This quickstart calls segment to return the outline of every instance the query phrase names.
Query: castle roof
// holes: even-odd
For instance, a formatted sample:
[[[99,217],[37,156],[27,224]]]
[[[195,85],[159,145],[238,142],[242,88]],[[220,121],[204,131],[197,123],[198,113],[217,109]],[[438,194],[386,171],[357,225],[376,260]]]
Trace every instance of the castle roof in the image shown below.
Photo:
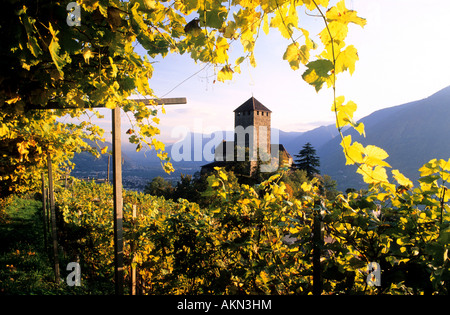
[[[262,111],[271,112],[271,110],[270,110],[256,99],[253,96],[233,111],[235,112],[254,111],[259,110],[257,111]]]

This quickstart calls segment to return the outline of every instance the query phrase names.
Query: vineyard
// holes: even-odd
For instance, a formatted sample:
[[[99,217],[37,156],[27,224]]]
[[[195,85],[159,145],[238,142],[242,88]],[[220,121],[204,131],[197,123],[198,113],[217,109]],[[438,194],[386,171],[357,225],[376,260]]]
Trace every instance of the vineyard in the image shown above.
[[[450,161],[433,159],[419,169],[421,178],[414,184],[397,169],[389,171],[388,153],[381,148],[356,142],[346,131],[352,129],[365,137],[364,124],[353,119],[357,104],[336,93],[337,75],[354,72],[359,56],[355,46],[345,44],[350,25],[363,28],[367,22],[346,6],[345,1],[312,0],[294,1],[178,1],[116,0],[71,2],[7,0],[1,12],[0,38],[3,60],[0,64],[0,238],[0,294],[7,294],[110,294],[115,281],[115,250],[120,247],[115,240],[114,222],[123,223],[125,294],[207,294],[335,295],[340,294],[450,294],[450,288],[450,193],[446,186],[450,178]],[[132,126],[126,133],[138,152],[144,146],[156,152],[164,170],[169,173],[174,170],[164,144],[159,140],[157,96],[150,85],[155,63],[170,53],[187,54],[195,61],[214,68],[214,83],[229,81],[240,72],[245,60],[252,67],[257,67],[254,51],[257,38],[273,30],[289,42],[282,57],[293,71],[302,70],[301,78],[318,92],[325,86],[333,91],[331,105],[346,165],[355,165],[367,186],[366,190],[330,194],[320,178],[312,176],[294,188],[282,180],[288,170],[282,167],[270,177],[252,185],[239,182],[232,172],[217,168],[207,179],[201,203],[181,198],[172,199],[123,190],[123,219],[113,215],[113,186],[69,178],[69,184],[48,182],[51,213],[44,211],[44,172],[66,174],[73,168],[73,154],[88,151],[97,156],[108,154],[108,149],[89,146],[85,140],[104,141],[104,130],[94,123],[104,118],[96,108],[112,109],[114,118],[123,109]],[[62,278],[70,261],[81,266],[81,286],[67,286]],[[53,246],[54,261],[60,260],[61,280],[55,267],[56,279],[52,280],[50,241]],[[302,19],[304,15],[316,19],[324,27],[320,32]],[[231,45],[239,46],[241,56],[231,57]],[[121,181],[117,179],[115,204],[119,203]],[[145,96],[148,103],[132,99],[136,95]],[[79,124],[64,122],[69,117],[80,120]],[[76,10],[68,12],[67,3]]]
[[[423,176],[419,188],[411,189],[400,186],[391,191],[375,186],[364,192],[350,192],[329,200],[323,197],[323,188],[316,179],[302,184],[305,196],[299,200],[288,195],[280,173],[253,187],[237,183],[233,173],[218,170],[208,178],[208,187],[204,194],[210,198],[210,206],[205,208],[183,199],[176,201],[129,191],[124,192],[124,245],[126,283],[131,283],[131,267],[137,270],[136,293],[142,294],[312,294],[319,287],[322,294],[449,294],[450,264],[448,257],[450,242],[450,224],[447,202],[448,196],[437,182],[450,176],[448,162],[442,160],[429,162],[421,170]],[[114,276],[112,209],[112,186],[74,180],[70,188],[59,187],[56,196],[59,237],[67,261],[80,261],[83,285],[102,281],[111,282]],[[370,285],[368,267],[370,262],[377,262],[381,268],[381,286]],[[320,239],[313,236],[320,221]],[[313,262],[318,252],[320,256],[319,266]],[[320,269],[320,279],[313,275]]]

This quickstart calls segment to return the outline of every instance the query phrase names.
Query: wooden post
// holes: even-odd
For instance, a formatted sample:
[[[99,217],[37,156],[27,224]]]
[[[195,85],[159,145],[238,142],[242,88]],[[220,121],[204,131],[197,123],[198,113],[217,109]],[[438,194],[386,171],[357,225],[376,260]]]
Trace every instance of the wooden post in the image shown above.
[[[135,240],[133,239],[130,244],[131,258],[131,295],[136,295],[136,267],[134,266],[135,258],[135,252],[136,248]],[[132,219],[133,229],[135,229],[136,217],[136,205],[133,205],[132,210]]]
[[[109,185],[110,181],[110,164],[111,156],[112,155],[108,154],[107,170],[107,182]]]
[[[50,193],[48,188],[46,188],[46,194],[47,206],[46,210],[47,218],[46,216],[47,222],[47,231],[51,231],[51,226],[50,209],[49,201],[50,199]]]
[[[113,188],[114,196],[114,213],[113,211],[114,219],[114,251],[115,273],[115,291],[116,295],[123,295],[124,278],[123,261],[123,233],[122,190],[122,176],[121,153],[121,135],[120,112],[120,107],[116,106],[112,111],[112,128],[113,142],[112,140],[113,148],[113,178],[114,184]]]
[[[116,294],[123,294],[123,247],[122,192],[122,181],[120,123],[120,107],[116,107],[112,112],[113,153],[113,157],[114,213],[114,245],[115,267],[115,288]],[[49,193],[51,194],[50,203],[52,219],[52,232],[55,262],[55,274],[59,279],[59,265],[57,253],[56,225],[54,209],[53,188],[53,182],[50,188],[51,166],[51,160],[49,154]],[[186,98],[180,98],[148,99],[135,99],[136,102],[142,102],[146,105],[166,105],[187,104]],[[55,102],[49,102],[45,107],[33,105],[34,106],[27,106],[26,110],[61,109],[66,108]],[[55,250],[56,243],[56,252]]]
[[[64,176],[64,188],[67,189],[68,187],[68,170],[66,167]]]
[[[46,195],[45,182],[44,173],[41,173],[41,178],[42,184],[41,182],[42,195],[42,199],[43,213],[42,211],[43,219],[44,241],[44,248],[46,253],[47,251],[47,214],[46,207],[47,209]]]
[[[56,221],[55,206],[54,199],[53,182],[52,165],[51,156],[48,152],[48,163],[49,193],[50,212],[51,216],[51,229],[53,248],[54,271],[55,273],[55,281],[58,285],[60,276],[59,263],[58,251],[57,230]]]
[[[320,205],[318,205],[314,211],[313,234],[313,295],[321,295],[323,286],[322,281],[322,273],[320,261],[322,248],[324,243],[323,234],[323,224],[321,215],[320,210]]]

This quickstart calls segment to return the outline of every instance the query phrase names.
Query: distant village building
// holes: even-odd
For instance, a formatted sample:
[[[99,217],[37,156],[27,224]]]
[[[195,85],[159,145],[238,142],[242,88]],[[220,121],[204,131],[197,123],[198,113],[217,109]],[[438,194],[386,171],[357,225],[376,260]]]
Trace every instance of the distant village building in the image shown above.
[[[271,144],[271,113],[273,112],[253,97],[252,97],[234,110],[235,120],[234,137],[234,141],[224,141],[215,148],[214,161],[203,166],[201,172],[203,173],[211,171],[216,167],[224,167],[228,163],[236,161],[246,161],[250,163],[250,175],[258,168],[258,161],[262,172],[271,172],[275,171],[281,166],[286,165],[290,167],[293,162],[293,158],[286,150],[282,144]]]

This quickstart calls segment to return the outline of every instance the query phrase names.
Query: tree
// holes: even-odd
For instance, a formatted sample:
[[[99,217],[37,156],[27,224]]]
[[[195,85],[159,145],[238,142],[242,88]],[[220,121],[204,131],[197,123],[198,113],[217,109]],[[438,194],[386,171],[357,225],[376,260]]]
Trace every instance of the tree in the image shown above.
[[[171,198],[173,194],[174,190],[174,189],[171,183],[160,176],[158,176],[154,178],[153,177],[152,181],[147,184],[144,189],[144,193],[149,194],[155,196],[162,196],[167,199]]]
[[[308,178],[311,179],[316,174],[320,174],[318,167],[320,167],[320,161],[317,155],[315,150],[309,142],[304,145],[302,150],[300,150],[299,154],[294,156],[297,157],[292,165],[294,169],[302,170],[306,171]]]
[[[180,176],[180,180],[177,182],[173,196],[173,199],[176,200],[180,198],[186,199],[190,201],[196,202],[199,196],[199,192],[196,191],[195,183],[193,179],[192,175],[188,175],[181,174]]]

